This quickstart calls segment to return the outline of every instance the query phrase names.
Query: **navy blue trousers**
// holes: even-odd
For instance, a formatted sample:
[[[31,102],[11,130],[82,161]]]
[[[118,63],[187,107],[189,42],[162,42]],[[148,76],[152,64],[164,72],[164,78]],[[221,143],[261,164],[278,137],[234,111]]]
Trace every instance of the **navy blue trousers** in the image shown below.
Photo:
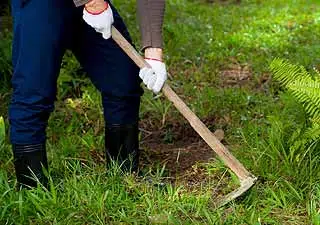
[[[129,124],[137,122],[139,115],[140,99],[143,92],[139,75],[139,69],[133,62],[117,45],[112,39],[107,40],[103,39],[102,35],[86,24],[82,18],[82,7],[76,8],[71,0],[12,0],[12,7],[14,26],[13,55],[12,59],[14,72],[12,79],[13,93],[9,110],[10,132],[10,139],[13,144],[36,144],[43,143],[46,139],[46,129],[49,116],[54,109],[54,101],[56,100],[57,80],[63,55],[68,48],[72,51],[96,87],[101,92],[106,124]],[[114,25],[125,37],[128,41],[132,42],[126,27],[116,9],[112,6],[114,14]]]

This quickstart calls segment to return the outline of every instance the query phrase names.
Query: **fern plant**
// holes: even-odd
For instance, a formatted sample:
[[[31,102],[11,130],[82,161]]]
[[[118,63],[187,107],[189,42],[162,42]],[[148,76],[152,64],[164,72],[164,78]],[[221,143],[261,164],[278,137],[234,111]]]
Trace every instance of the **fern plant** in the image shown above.
[[[281,86],[288,90],[296,99],[296,100],[302,104],[308,116],[308,120],[310,124],[306,129],[302,130],[297,130],[295,136],[299,135],[299,138],[294,138],[294,142],[291,147],[291,150],[296,150],[304,147],[307,148],[310,144],[315,142],[319,140],[320,136],[320,74],[317,70],[314,74],[310,74],[304,67],[292,64],[287,61],[280,59],[274,59],[270,65],[270,69],[273,74],[273,77],[279,82]]]

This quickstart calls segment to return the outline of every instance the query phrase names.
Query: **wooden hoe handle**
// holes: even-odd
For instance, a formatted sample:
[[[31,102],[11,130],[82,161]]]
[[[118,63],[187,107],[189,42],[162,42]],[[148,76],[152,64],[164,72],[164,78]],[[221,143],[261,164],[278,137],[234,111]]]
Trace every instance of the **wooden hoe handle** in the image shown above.
[[[203,123],[190,109],[183,101],[171,88],[168,84],[164,84],[162,91],[165,96],[172,102],[177,109],[188,121],[193,128],[202,138],[217,154],[222,160],[238,177],[242,181],[251,176],[251,175],[245,168],[228,150],[214,135]],[[126,53],[136,64],[139,68],[148,67],[150,68],[150,66],[144,59],[133,47],[121,34],[115,27],[112,27],[112,38]]]

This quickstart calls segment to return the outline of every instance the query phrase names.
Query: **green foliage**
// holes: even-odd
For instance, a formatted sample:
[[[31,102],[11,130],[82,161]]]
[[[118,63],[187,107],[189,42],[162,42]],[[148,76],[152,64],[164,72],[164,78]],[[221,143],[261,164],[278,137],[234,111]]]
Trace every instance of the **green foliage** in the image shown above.
[[[316,185],[315,185],[311,193],[311,197],[310,195],[311,200],[309,204],[307,205],[308,211],[309,216],[310,214],[311,220],[313,225],[320,225],[320,185],[318,184]]]
[[[287,61],[279,59],[276,59],[271,63],[270,68],[273,73],[273,77],[276,79],[289,95],[293,97],[297,103],[301,106],[303,111],[297,110],[299,108],[298,104],[292,107],[296,109],[296,114],[304,115],[305,119],[297,123],[294,117],[290,119],[279,118],[275,115],[273,116],[272,125],[278,124],[277,127],[277,136],[270,140],[278,140],[275,145],[274,151],[281,160],[286,169],[285,175],[295,177],[296,182],[296,186],[303,190],[309,190],[312,186],[314,184],[319,182],[318,175],[319,177],[320,168],[319,164],[320,156],[319,148],[320,128],[319,118],[320,112],[320,106],[319,102],[320,96],[320,86],[319,74],[316,70],[314,74],[309,73],[304,67],[292,64]],[[285,120],[291,121],[290,122],[289,126],[284,123]]]
[[[320,80],[320,73],[316,70],[314,75],[311,75],[304,67],[291,64],[288,62],[280,59],[276,59],[271,63],[270,68],[273,73],[274,78],[296,98],[303,106],[306,112],[309,116],[310,125],[302,129],[297,129],[292,147],[294,149],[303,148],[315,142],[317,142],[320,137]]]
[[[278,81],[285,87],[287,87],[296,81],[311,79],[311,75],[307,72],[303,66],[299,66],[291,64],[289,62],[279,59],[274,59],[270,65],[270,68],[273,73],[273,77]]]
[[[295,80],[293,83],[288,85],[288,88],[297,99],[299,101],[304,105],[306,111],[311,117],[312,122],[316,123],[319,122],[320,118],[320,80],[318,79],[315,80],[310,77],[306,77],[298,80]],[[319,76],[320,74],[316,74]]]
[[[60,176],[64,179],[54,178],[60,180],[59,185],[53,185],[50,191],[44,189],[40,187],[32,191],[24,191],[18,192],[14,191],[11,184],[7,182],[9,175],[0,170],[0,194],[0,218],[0,224],[23,224],[27,221],[31,221],[36,224],[81,224],[85,223],[94,224],[111,224],[115,223],[134,224],[148,224],[154,222],[174,224],[180,224],[181,219],[186,224],[210,224],[219,221],[219,215],[214,213],[212,209],[207,208],[209,194],[206,193],[201,196],[189,193],[182,187],[174,187],[167,185],[161,188],[157,188],[147,182],[141,180],[139,181],[133,176],[121,174],[118,167],[114,167],[105,173],[105,167],[100,167],[93,164],[82,163],[78,160],[63,159],[64,166]]]
[[[314,76],[308,73],[304,67],[300,66],[293,65],[285,61],[278,59],[276,59],[271,63],[270,68],[273,73],[274,78],[280,82],[282,86],[288,89],[297,99],[297,100],[303,104],[307,113],[311,116],[311,120],[316,123],[320,120],[320,73],[316,71]]]

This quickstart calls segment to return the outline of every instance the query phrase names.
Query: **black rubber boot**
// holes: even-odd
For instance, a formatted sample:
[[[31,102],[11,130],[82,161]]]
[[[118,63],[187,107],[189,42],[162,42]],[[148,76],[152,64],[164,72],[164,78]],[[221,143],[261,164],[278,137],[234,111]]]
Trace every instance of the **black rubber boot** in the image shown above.
[[[134,124],[130,125],[106,125],[105,138],[106,155],[108,163],[112,160],[116,161],[124,172],[137,172],[139,163],[139,143],[138,136],[139,132],[138,128],[138,124]]]
[[[35,145],[12,145],[14,156],[14,162],[17,180],[18,182],[19,188],[32,188],[37,187],[37,181],[39,181],[44,187],[48,188],[48,181],[42,169],[48,169],[48,165],[47,160],[45,144],[37,144]]]

